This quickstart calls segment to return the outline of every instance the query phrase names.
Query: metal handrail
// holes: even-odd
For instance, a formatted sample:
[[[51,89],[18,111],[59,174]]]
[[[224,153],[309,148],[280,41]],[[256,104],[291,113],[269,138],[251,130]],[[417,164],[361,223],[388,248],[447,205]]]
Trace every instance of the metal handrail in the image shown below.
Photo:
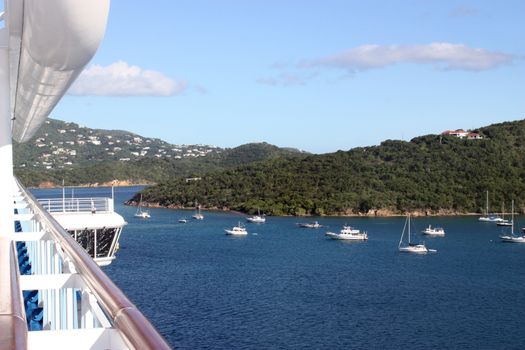
[[[0,301],[0,330],[0,349],[9,349],[22,350],[27,348],[27,339],[28,331],[19,280],[19,273],[17,257],[13,242],[10,238],[4,237],[0,237]]]
[[[112,321],[114,327],[120,331],[130,346],[135,349],[172,349],[165,340],[138,309],[100,268],[86,252],[57,222],[20,183],[17,178],[18,184],[23,194],[31,201],[34,214],[49,231],[53,238],[58,242],[74,264],[79,274],[100,303]]]
[[[91,197],[87,198],[41,198],[37,199],[38,203],[47,211],[52,213],[65,212],[89,212],[94,210],[98,212],[105,212],[110,211],[111,204],[108,202],[112,199],[104,197]]]

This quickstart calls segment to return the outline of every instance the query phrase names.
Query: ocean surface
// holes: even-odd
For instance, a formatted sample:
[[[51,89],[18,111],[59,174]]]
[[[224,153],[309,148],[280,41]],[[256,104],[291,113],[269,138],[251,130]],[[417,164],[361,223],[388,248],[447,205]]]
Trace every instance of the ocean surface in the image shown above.
[[[415,218],[413,222],[418,233],[430,224],[444,227],[447,235],[441,238],[417,236],[416,240],[424,240],[429,248],[437,249],[437,253],[417,255],[399,253],[397,248],[405,218],[298,218],[268,217],[266,225],[245,224],[250,234],[245,237],[225,236],[224,229],[246,220],[240,214],[204,211],[205,219],[201,221],[191,220],[192,211],[153,209],[149,220],[133,218],[136,209],[122,205],[139,187],[116,188],[116,210],[129,222],[123,232],[116,261],[103,269],[152,322],[173,347],[180,349],[506,349],[525,349],[525,245],[500,243],[498,236],[502,230],[493,224],[478,222],[477,217],[447,217]],[[338,231],[346,222],[369,233],[368,242],[347,242],[325,239],[326,230]],[[75,196],[110,195],[109,188],[75,189]],[[298,227],[296,223],[317,220],[329,228],[307,229]],[[61,194],[60,190],[33,190],[39,197]],[[525,227],[525,218],[517,217],[517,228]],[[177,222],[182,216],[189,220],[186,225]]]

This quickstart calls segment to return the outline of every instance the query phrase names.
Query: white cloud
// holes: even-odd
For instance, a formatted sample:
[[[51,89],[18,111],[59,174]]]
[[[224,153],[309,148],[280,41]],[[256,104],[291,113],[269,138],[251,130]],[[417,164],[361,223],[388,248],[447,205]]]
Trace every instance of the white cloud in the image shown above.
[[[479,71],[492,69],[502,65],[512,63],[515,57],[509,54],[495,52],[480,48],[472,48],[461,44],[441,43],[433,43],[425,45],[413,45],[409,46],[395,45],[365,45],[354,48],[342,53],[307,62],[304,66],[329,67],[338,68],[353,71],[360,71],[381,68],[395,64],[404,63],[427,64],[433,65],[438,69]]]
[[[186,88],[186,83],[176,81],[156,71],[142,69],[141,67],[129,65],[124,61],[118,61],[107,66],[93,65],[84,70],[69,90],[67,94],[83,96],[172,96],[180,93]]]

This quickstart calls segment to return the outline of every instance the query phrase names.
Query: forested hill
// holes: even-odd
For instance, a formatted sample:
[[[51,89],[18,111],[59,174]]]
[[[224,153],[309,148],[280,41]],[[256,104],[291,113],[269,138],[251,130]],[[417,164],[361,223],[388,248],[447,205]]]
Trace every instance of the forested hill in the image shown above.
[[[159,139],[145,137],[127,131],[94,129],[54,119],[48,119],[32,140],[26,143],[14,145],[14,153],[15,173],[26,186],[37,186],[42,183],[61,184],[63,179],[66,185],[92,184],[117,180],[122,182],[141,183],[153,183],[179,176],[193,176],[205,172],[227,169],[237,165],[279,157],[305,156],[305,153],[295,149],[281,148],[265,143],[252,143],[233,148],[222,148],[206,145],[177,145],[168,143]]]
[[[278,158],[203,175],[200,181],[187,181],[182,177],[150,187],[143,191],[144,200],[154,205],[177,207],[192,207],[195,200],[203,207],[229,209],[250,213],[259,209],[269,215],[287,215],[376,214],[401,213],[408,210],[432,213],[456,213],[481,212],[484,207],[486,190],[490,190],[491,202],[498,210],[504,201],[509,208],[512,198],[522,212],[525,204],[525,120],[482,127],[476,130],[483,138],[478,140],[459,139],[453,136],[429,135],[415,138],[409,142],[389,140],[378,146],[358,148],[343,152],[290,159]]]

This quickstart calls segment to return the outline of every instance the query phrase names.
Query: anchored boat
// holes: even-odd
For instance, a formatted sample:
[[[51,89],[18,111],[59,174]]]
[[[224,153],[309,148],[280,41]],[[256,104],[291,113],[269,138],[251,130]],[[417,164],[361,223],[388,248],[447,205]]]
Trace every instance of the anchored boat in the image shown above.
[[[428,249],[424,243],[413,243],[411,240],[411,219],[410,214],[408,214],[405,223],[399,243],[398,248],[400,252],[413,253],[423,254],[427,253],[431,251],[435,252],[435,250]],[[403,243],[403,240],[406,230],[408,234],[408,241]]]
[[[238,222],[238,225],[230,229],[225,229],[226,236],[227,235],[247,235],[248,233],[246,229],[241,223],[242,222]]]
[[[511,231],[510,235],[501,235],[500,238],[502,242],[511,243],[525,243],[525,234],[520,236],[515,235],[514,230],[514,201],[512,201]]]
[[[332,239],[339,240],[367,240],[368,236],[366,232],[362,232],[358,229],[356,229],[350,226],[345,225],[340,231],[339,233],[327,232],[324,234],[328,237]]]
[[[445,236],[445,230],[441,227],[432,227],[430,224],[426,229],[422,231],[425,235],[436,236]]]

